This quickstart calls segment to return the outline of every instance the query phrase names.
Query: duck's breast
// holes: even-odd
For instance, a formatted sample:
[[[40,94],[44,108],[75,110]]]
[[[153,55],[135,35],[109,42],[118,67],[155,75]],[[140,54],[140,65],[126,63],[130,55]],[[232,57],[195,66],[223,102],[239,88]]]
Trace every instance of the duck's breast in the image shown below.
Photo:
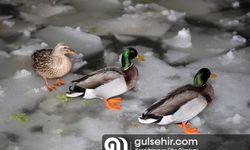
[[[130,68],[124,71],[126,84],[127,84],[128,89],[130,89],[134,88],[138,79],[138,71],[137,69],[133,64]]]
[[[54,59],[54,62],[50,69],[51,78],[55,78],[64,76],[65,75],[70,72],[71,68],[72,68],[72,64],[69,58],[65,56],[66,57],[59,57]]]

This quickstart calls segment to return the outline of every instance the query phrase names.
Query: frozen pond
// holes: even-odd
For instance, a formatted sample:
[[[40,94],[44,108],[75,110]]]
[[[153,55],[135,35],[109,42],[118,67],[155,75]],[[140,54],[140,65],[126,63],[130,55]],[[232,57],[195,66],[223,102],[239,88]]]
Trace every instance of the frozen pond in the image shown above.
[[[7,150],[96,150],[100,149],[102,134],[163,134],[182,133],[181,129],[173,124],[165,126],[140,124],[137,119],[145,109],[158,99],[165,96],[170,91],[184,84],[192,83],[194,74],[201,68],[207,67],[217,74],[217,78],[210,81],[215,90],[215,99],[204,111],[191,121],[193,126],[198,128],[201,134],[250,134],[250,56],[249,37],[250,11],[249,7],[250,3],[246,0],[190,0],[187,4],[187,0],[53,0],[1,0],[0,7],[0,150]],[[103,102],[97,99],[85,100],[81,98],[71,99],[65,99],[63,96],[67,90],[71,80],[77,79],[83,75],[106,66],[120,66],[119,58],[122,50],[127,47],[134,47],[145,58],[145,62],[134,62],[139,71],[139,79],[135,88],[121,96],[122,100],[121,105],[122,109],[118,111],[108,110],[103,107]],[[58,42],[64,42],[81,54],[74,57],[74,66],[71,72],[61,79],[67,84],[52,92],[46,91],[42,78],[33,71],[31,64],[31,55],[35,50],[45,48],[53,48]]]

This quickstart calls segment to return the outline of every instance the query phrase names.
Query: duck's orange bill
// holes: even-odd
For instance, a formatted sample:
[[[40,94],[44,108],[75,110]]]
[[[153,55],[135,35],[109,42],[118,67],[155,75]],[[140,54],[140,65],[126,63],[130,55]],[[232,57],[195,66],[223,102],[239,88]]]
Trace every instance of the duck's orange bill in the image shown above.
[[[114,98],[104,99],[104,102],[105,108],[115,110],[119,110],[122,108],[117,104],[121,102],[121,98],[117,97],[118,98]]]
[[[183,129],[183,133],[188,134],[195,134],[199,133],[197,128],[192,128],[188,127],[190,126],[190,123],[184,122],[177,124],[179,127]]]
[[[210,76],[210,78],[216,78],[218,76],[214,73],[211,73]]]

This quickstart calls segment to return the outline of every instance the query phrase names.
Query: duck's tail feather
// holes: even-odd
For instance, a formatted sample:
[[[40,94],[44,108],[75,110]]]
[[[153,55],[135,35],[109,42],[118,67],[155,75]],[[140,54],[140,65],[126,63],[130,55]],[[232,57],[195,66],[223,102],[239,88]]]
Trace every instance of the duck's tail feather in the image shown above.
[[[162,116],[158,116],[153,114],[142,114],[138,119],[139,122],[145,124],[157,123],[158,122],[162,119]]]
[[[138,119],[139,122],[143,124],[147,124],[156,123],[160,125],[165,125],[169,124],[173,122],[172,115],[164,116],[160,116],[152,114],[142,114]]]
[[[69,86],[69,91],[66,92],[66,96],[69,97],[75,97],[84,96],[84,95],[86,91],[86,89],[79,86],[78,87],[76,83],[73,83],[73,84]]]

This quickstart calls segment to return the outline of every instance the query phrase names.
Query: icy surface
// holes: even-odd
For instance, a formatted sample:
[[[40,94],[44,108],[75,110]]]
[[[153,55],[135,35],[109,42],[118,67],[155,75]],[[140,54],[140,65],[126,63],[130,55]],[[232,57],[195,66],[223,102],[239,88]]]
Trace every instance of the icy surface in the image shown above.
[[[18,9],[4,12],[0,11],[0,130],[0,150],[7,150],[97,150],[101,149],[101,138],[103,134],[179,134],[183,131],[174,124],[164,126],[140,124],[137,119],[145,109],[157,100],[163,97],[176,88],[193,82],[193,77],[200,68],[207,67],[217,74],[217,78],[209,80],[215,91],[215,98],[204,111],[190,121],[193,127],[197,127],[201,134],[243,134],[250,133],[250,74],[249,19],[249,10],[242,7],[241,1],[216,1],[194,0],[187,1],[183,0],[136,1],[128,0],[65,0],[61,1],[41,0],[12,1],[5,0],[5,2]],[[139,72],[139,77],[136,87],[122,96],[121,111],[113,111],[104,108],[103,101],[97,99],[85,100],[81,98],[67,99],[64,95],[72,81],[81,77],[85,74],[107,66],[120,66],[120,59],[122,50],[127,47],[134,47],[146,60],[142,62],[132,60]],[[48,92],[41,77],[33,71],[30,56],[35,50],[45,48],[52,48],[59,42],[65,42],[73,49],[78,51],[77,55],[70,56],[73,62],[72,71],[61,79],[65,84],[53,92]],[[50,84],[54,84],[54,79],[50,79]],[[21,116],[26,119],[21,119],[16,116]]]
[[[185,34],[179,34],[178,32],[178,35],[172,38],[168,39],[163,39],[163,44],[167,47],[169,47],[168,51],[165,55],[168,62],[172,64],[186,63],[192,61],[201,59],[205,57],[209,57],[214,56],[227,51],[236,47],[242,46],[246,43],[246,39],[240,36],[236,35],[219,33],[215,34],[214,33],[208,34],[204,34],[204,31],[201,31],[196,29],[190,30],[192,31],[180,30]],[[212,31],[208,31],[209,33]],[[191,34],[188,33],[191,32]]]
[[[62,14],[70,13],[74,12],[74,8],[71,6],[63,5],[65,6],[61,5],[57,5],[53,6],[46,4],[41,4],[37,5],[33,5],[31,8],[31,9],[30,13],[35,14],[42,17],[47,18],[55,15]]]
[[[74,49],[81,52],[86,56],[92,55],[103,50],[103,46],[100,37],[97,36],[92,34],[86,33],[70,27],[61,27],[49,26],[44,29],[39,31],[36,35],[39,38],[43,40],[50,45],[55,45],[59,42],[64,42]]]
[[[232,50],[227,52],[227,53],[220,56],[214,57],[208,59],[204,59],[200,61],[194,63],[189,66],[193,66],[198,67],[205,66],[218,70],[230,72],[235,72],[235,73],[239,72],[246,73],[250,73],[250,59],[249,61],[250,53],[250,48],[248,47],[235,51],[237,50]]]
[[[152,15],[146,16],[145,15],[147,14],[139,15],[135,15],[125,15],[116,19],[105,21],[101,22],[97,27],[99,31],[100,29],[100,34],[117,33],[121,34],[136,35],[156,36],[160,36],[164,34],[166,32],[170,25],[166,24],[167,23],[162,23],[150,20],[150,18],[153,19],[151,16]]]

